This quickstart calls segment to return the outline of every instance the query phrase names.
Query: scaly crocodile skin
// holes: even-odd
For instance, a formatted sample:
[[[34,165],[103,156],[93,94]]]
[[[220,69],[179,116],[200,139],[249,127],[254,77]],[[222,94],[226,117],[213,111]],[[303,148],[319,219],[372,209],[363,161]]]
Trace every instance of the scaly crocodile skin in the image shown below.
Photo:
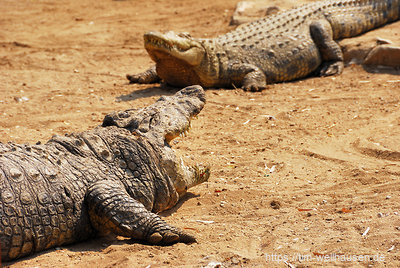
[[[82,133],[54,137],[44,145],[0,144],[0,241],[2,261],[8,261],[53,247],[87,239],[99,232],[106,233],[110,232],[154,244],[169,244],[179,242],[194,242],[195,238],[169,225],[154,213],[172,208],[189,188],[207,180],[209,176],[209,167],[187,167],[177,158],[168,144],[170,140],[189,128],[191,117],[199,113],[205,102],[205,95],[201,86],[192,86],[182,90],[173,96],[160,98],[155,104],[138,111],[114,112],[106,117],[102,126]]]
[[[304,77],[316,71],[321,76],[340,74],[343,70],[343,55],[339,45],[334,41],[343,38],[352,37],[399,19],[400,9],[400,0],[331,0],[311,3],[295,8],[242,25],[232,31],[218,37],[209,39],[198,39],[182,34],[149,32],[144,36],[146,48],[150,56],[156,62],[156,67],[140,74],[126,76],[133,83],[154,83],[161,79],[174,86],[185,86],[193,84],[198,84],[207,87],[242,87],[246,90],[259,90],[265,88],[267,84],[292,80]]]

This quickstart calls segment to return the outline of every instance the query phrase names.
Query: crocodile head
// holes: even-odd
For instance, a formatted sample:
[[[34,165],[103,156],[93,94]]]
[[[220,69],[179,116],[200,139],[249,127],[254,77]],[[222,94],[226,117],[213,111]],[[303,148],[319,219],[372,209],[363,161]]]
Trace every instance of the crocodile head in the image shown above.
[[[200,41],[195,39],[184,33],[177,34],[171,31],[164,34],[157,32],[149,32],[144,35],[144,44],[148,53],[154,62],[156,62],[157,73],[163,80],[172,85],[177,86],[186,86],[196,84],[202,84],[199,75],[196,71],[196,67],[200,66],[203,60],[206,56],[206,51],[203,45]]]
[[[179,197],[183,196],[189,188],[199,184],[208,180],[210,173],[210,167],[199,165],[188,166],[183,163],[182,159],[178,158],[171,147],[170,142],[176,137],[186,135],[191,125],[189,121],[201,111],[205,103],[205,92],[201,86],[190,86],[181,90],[172,96],[163,96],[154,104],[140,110],[129,110],[122,112],[115,112],[106,116],[103,122],[103,126],[108,126],[113,125],[124,128],[145,137],[151,143],[153,148],[161,155],[161,164],[172,180]]]

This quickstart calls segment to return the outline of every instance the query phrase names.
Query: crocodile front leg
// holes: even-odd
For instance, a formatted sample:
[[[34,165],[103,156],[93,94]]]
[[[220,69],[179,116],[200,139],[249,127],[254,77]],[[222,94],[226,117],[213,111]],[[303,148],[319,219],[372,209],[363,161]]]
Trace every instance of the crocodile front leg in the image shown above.
[[[266,77],[264,73],[261,69],[254,65],[250,64],[237,63],[229,64],[228,72],[235,87],[235,83],[241,84],[241,87],[246,91],[260,91],[266,88]]]
[[[137,74],[130,75],[126,75],[127,78],[130,82],[131,83],[148,84],[155,83],[159,82],[161,79],[158,75],[156,70],[156,66],[154,64],[154,66],[147,70],[141,73]]]
[[[178,229],[169,225],[157,215],[147,210],[144,205],[130,196],[127,192],[122,184],[118,181],[104,180],[95,183],[89,187],[86,197],[92,226],[98,231],[105,234],[111,232],[117,235],[128,237],[153,244],[167,245],[179,242],[190,243],[196,242],[194,237],[184,233]]]
[[[339,45],[334,41],[333,36],[332,28],[329,22],[325,20],[318,20],[320,21],[313,22],[310,26],[310,32],[313,40],[317,46],[320,52],[323,62],[320,68],[320,76],[327,76],[341,74],[344,68],[343,58],[343,54],[341,50]]]

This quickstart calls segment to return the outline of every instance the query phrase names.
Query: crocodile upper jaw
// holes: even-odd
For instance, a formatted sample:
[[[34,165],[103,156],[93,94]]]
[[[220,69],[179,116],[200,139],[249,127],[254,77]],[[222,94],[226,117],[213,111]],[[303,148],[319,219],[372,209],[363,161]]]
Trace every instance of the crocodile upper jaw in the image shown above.
[[[191,66],[195,66],[200,64],[205,54],[205,50],[200,43],[196,41],[186,34],[177,34],[171,31],[164,34],[157,32],[149,32],[144,35],[144,45],[150,56],[156,63],[162,60],[166,57],[171,57],[176,59],[182,61]]]

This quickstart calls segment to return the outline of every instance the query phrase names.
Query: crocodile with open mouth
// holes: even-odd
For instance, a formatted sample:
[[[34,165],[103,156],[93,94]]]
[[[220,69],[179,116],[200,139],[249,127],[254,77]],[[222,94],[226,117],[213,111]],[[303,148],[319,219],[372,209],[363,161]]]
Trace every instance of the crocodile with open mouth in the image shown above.
[[[152,105],[140,110],[130,110],[112,113],[106,116],[102,125],[91,130],[64,136],[55,136],[43,145],[0,144],[0,235],[1,261],[8,261],[53,247],[85,240],[98,233],[112,233],[152,244],[166,245],[179,242],[191,243],[196,241],[194,237],[166,223],[156,213],[170,208],[176,204],[189,188],[208,180],[210,173],[209,167],[200,165],[186,166],[175,154],[169,144],[171,140],[189,129],[191,118],[199,113],[205,104],[205,92],[200,86],[192,86],[183,89],[173,96],[162,97]]]

